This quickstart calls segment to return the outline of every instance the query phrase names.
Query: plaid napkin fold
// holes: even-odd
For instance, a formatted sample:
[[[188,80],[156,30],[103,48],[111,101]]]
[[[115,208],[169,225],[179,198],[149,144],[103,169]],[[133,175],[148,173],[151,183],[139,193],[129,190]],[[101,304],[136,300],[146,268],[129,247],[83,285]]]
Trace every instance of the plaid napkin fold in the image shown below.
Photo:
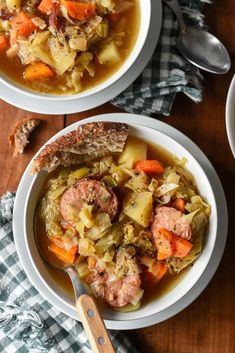
[[[15,194],[8,192],[0,198],[0,353],[25,353],[29,352],[36,353],[92,353],[87,337],[81,324],[77,321],[63,314],[45,300],[41,296],[28,280],[17,255],[13,239],[12,226],[12,216]],[[130,341],[123,335],[116,331],[110,331],[110,336],[117,353],[138,353],[131,345]]]
[[[202,101],[202,92],[201,81],[203,77],[197,68],[191,64],[181,55],[176,46],[176,42],[179,32],[179,24],[174,14],[167,4],[163,3],[163,13],[162,28],[157,47],[150,61],[142,73],[131,86],[122,93],[113,99],[111,103],[131,113],[140,113],[144,115],[150,115],[156,113],[169,115],[177,92],[182,92],[196,102]],[[184,16],[185,22],[190,26],[205,29],[203,18],[201,12],[204,2],[210,3],[210,0],[179,0]]]

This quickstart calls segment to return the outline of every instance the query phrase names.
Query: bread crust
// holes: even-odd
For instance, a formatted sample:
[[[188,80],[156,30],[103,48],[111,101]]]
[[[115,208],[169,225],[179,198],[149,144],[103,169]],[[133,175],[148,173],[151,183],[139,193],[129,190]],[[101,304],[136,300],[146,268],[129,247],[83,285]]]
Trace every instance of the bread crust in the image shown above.
[[[25,146],[29,143],[28,139],[33,130],[40,124],[40,119],[30,118],[24,118],[19,120],[18,120],[13,127],[8,137],[8,142],[10,146],[14,146],[14,150],[13,154],[15,158],[17,156],[20,154],[24,153]]]
[[[45,147],[34,160],[31,173],[34,174],[42,170],[45,170],[49,172],[55,170],[59,165],[68,166],[81,163],[86,160],[87,161],[110,154],[108,153],[122,152],[128,135],[128,124],[109,122],[95,122],[79,125],[77,130],[68,133],[60,137],[51,143],[45,146]]]

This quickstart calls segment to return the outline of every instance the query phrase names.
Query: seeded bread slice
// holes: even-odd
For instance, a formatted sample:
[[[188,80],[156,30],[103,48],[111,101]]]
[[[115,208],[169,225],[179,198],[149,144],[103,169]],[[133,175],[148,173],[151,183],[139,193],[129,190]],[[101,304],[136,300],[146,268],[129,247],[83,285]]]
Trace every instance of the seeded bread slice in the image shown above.
[[[29,142],[29,137],[33,130],[39,125],[40,121],[39,119],[26,118],[18,121],[17,121],[12,130],[10,134],[8,139],[9,145],[14,146],[14,150],[13,154],[15,158],[17,156],[20,154],[24,153],[25,148],[26,146]]]
[[[102,157],[110,153],[118,152],[122,152],[128,135],[128,125],[123,123],[103,122],[96,122],[94,123],[89,123],[81,125],[74,131],[60,137],[46,146],[34,160],[31,172],[34,174],[42,170],[50,172],[54,170],[61,165],[66,167],[68,166],[77,164],[97,158]]]

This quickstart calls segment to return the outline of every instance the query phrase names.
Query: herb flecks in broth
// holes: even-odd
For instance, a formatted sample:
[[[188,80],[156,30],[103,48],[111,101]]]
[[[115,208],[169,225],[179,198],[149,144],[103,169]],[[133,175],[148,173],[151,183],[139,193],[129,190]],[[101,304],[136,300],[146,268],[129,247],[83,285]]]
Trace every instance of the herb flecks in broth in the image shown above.
[[[106,0],[71,1],[67,0],[43,0],[39,1],[27,0],[18,1],[12,0],[7,1],[3,0],[0,4],[0,71],[9,78],[28,88],[42,93],[63,94],[74,94],[93,87],[107,79],[120,68],[130,53],[136,40],[139,26],[139,7],[138,0]]]

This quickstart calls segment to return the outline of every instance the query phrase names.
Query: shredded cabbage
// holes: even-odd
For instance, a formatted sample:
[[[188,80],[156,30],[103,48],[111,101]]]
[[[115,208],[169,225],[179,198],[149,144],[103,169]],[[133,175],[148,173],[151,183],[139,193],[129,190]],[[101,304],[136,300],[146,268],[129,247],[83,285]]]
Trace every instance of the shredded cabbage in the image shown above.
[[[106,262],[112,262],[116,253],[116,252],[115,248],[112,248],[108,249],[105,253],[103,257],[103,261]]]
[[[158,185],[158,181],[156,179],[152,178],[150,183],[148,187],[148,190],[153,194],[154,194],[156,189],[157,189]]]
[[[113,225],[112,225],[102,238],[97,241],[95,245],[96,252],[99,253],[105,253],[110,247],[114,246],[121,245],[123,238],[123,234],[121,224],[117,223]]]
[[[81,262],[76,265],[76,269],[78,273],[80,279],[82,280],[86,279],[86,278],[89,274],[90,273],[88,267],[87,261],[85,260]]]
[[[142,192],[147,190],[148,186],[148,178],[146,174],[142,171],[140,173],[136,174],[133,175],[131,179],[128,180],[128,182],[126,182],[124,186],[134,191],[135,192]]]
[[[111,223],[109,215],[106,213],[99,213],[101,214],[97,214],[95,218],[93,218],[93,221],[94,223],[90,230],[86,233],[86,237],[92,240],[97,240],[103,236],[105,231],[107,231],[107,229],[111,227]]]
[[[179,187],[179,185],[174,183],[170,183],[166,184],[162,184],[161,186],[157,187],[156,191],[154,195],[154,196],[158,198],[162,196],[167,194],[171,194],[172,195],[175,190]]]
[[[95,222],[92,213],[93,206],[86,203],[84,203],[82,208],[79,214],[79,217],[81,221],[85,226],[86,227],[90,229],[91,228],[95,226]]]
[[[139,300],[135,305],[131,304],[127,304],[126,306],[120,307],[114,307],[114,310],[118,312],[122,312],[125,313],[135,311],[139,309],[141,304],[141,300]]]
[[[74,171],[70,173],[69,172],[68,178],[68,182],[67,180],[68,185],[72,185],[74,184],[81,179],[88,176],[90,172],[90,169],[86,167],[82,167],[82,168],[77,169]]]
[[[141,252],[142,255],[152,255],[155,253],[155,249],[152,242],[148,239],[146,232],[135,227],[134,228],[134,223],[128,223],[124,224],[123,229],[124,234],[123,243],[125,246],[129,245],[133,245],[138,248]]]
[[[188,255],[183,258],[173,258],[175,257],[170,258],[167,262],[169,269],[172,274],[178,273],[195,261],[199,256],[202,250],[204,229],[203,229],[199,231],[198,231],[194,237],[193,244],[193,246],[191,250]]]
[[[80,255],[86,256],[90,256],[94,255],[95,251],[94,242],[88,239],[82,238],[80,238],[78,244],[78,251]]]

